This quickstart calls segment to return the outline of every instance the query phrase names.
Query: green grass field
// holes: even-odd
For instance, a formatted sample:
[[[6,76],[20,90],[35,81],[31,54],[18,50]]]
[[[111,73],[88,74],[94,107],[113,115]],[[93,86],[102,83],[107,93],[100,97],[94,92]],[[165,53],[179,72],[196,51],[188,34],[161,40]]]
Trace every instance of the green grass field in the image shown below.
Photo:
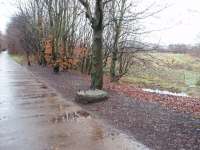
[[[191,96],[198,97],[200,97],[200,58],[187,54],[183,54],[163,53],[149,53],[148,55],[140,53],[138,57],[148,60],[146,64],[134,65],[133,66],[130,72],[126,77],[122,78],[122,81],[125,82],[133,84],[139,87],[146,88],[158,89],[163,90],[167,90],[171,92],[184,92]]]
[[[26,64],[26,58],[24,54],[19,54],[11,53],[13,54],[9,54],[13,60],[17,62],[17,63],[22,65]]]

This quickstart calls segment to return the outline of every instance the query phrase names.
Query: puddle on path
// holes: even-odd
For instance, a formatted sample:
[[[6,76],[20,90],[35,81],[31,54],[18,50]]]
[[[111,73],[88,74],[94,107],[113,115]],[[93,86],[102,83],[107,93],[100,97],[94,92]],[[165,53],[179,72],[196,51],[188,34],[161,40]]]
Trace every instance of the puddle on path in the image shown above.
[[[105,134],[102,128],[100,127],[95,127],[92,131],[91,136],[92,134],[92,138],[94,141],[98,141],[103,139],[105,135]]]
[[[52,119],[50,119],[50,122],[54,124],[62,123],[63,122],[67,122],[71,121],[76,122],[80,119],[86,119],[90,118],[90,114],[88,112],[81,110],[80,111],[72,112],[65,112],[61,114],[57,114],[56,116],[52,117]]]
[[[36,93],[34,94],[23,94],[15,96],[23,99],[29,99],[27,100],[33,99],[37,99],[45,98],[49,97],[47,98],[55,97],[58,95],[54,93],[44,93],[42,94]]]
[[[34,114],[36,115],[24,116],[19,118],[21,119],[25,119],[38,118],[45,117],[47,115],[45,114]]]
[[[49,88],[45,85],[41,85],[40,88],[44,89],[48,89]]]
[[[182,92],[183,93],[175,93],[167,91],[163,91],[156,89],[157,90],[149,89],[141,89],[146,92],[155,93],[163,95],[167,95],[178,96],[185,97],[189,97],[186,93]]]
[[[4,121],[8,119],[8,117],[6,116],[0,116],[0,121]]]

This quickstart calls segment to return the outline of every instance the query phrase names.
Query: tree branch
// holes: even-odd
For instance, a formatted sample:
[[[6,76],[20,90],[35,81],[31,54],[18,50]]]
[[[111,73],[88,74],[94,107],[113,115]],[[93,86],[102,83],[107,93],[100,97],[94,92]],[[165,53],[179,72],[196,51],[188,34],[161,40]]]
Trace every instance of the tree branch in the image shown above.
[[[93,25],[93,23],[94,19],[92,13],[88,0],[79,0],[79,1],[84,7],[86,11],[86,16],[90,21]]]
[[[113,0],[106,0],[103,2],[103,6],[104,6],[108,3],[112,1]]]

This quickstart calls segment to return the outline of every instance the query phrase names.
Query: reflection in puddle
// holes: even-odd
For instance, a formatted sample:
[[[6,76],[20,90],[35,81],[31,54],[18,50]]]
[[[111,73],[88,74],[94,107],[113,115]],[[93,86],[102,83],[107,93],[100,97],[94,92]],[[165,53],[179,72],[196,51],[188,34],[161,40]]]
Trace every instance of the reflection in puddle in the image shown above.
[[[86,118],[90,116],[90,114],[88,112],[81,110],[76,112],[78,113],[77,114],[82,117],[85,117]]]
[[[44,104],[45,102],[45,100],[37,100],[39,101],[28,102],[30,101],[26,102],[23,102],[18,105],[25,106],[26,106],[38,104]]]
[[[47,98],[50,103],[54,103],[57,99],[57,97],[55,96],[51,97],[53,96],[48,96]]]
[[[156,89],[157,90],[149,89],[141,89],[146,92],[155,93],[163,95],[167,95],[178,96],[185,97],[189,97],[186,93],[182,92],[183,93],[175,93],[167,91],[163,91]]]
[[[20,95],[20,98],[25,99],[30,99],[28,100],[33,99],[39,99],[48,97],[52,97],[52,98],[57,96],[57,94],[55,93],[46,93],[42,94],[34,94],[24,95]]]
[[[47,115],[43,114],[36,114],[36,115],[24,116],[20,118],[22,119],[35,118],[45,117]]]
[[[6,116],[0,116],[0,121],[3,121],[8,119],[8,117]]]
[[[68,121],[78,121],[78,119],[85,118],[85,119],[90,117],[90,114],[89,113],[82,110],[74,112],[66,112],[58,115],[54,117],[50,120],[53,124],[60,123]]]
[[[47,89],[49,88],[45,85],[42,85],[41,88],[43,89]]]
[[[101,127],[95,127],[92,132],[92,139],[95,141],[102,140],[104,137],[104,133]]]

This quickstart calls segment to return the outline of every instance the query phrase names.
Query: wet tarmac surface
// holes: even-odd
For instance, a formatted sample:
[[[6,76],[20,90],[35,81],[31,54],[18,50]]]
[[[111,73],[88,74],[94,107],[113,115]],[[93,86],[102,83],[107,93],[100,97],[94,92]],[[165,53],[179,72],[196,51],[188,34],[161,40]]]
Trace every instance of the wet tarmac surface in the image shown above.
[[[123,134],[107,125],[102,121],[94,118],[79,106],[69,101],[64,100],[57,92],[32,74],[26,69],[22,67],[13,61],[6,52],[0,53],[0,150],[141,150],[149,149],[134,139]]]

